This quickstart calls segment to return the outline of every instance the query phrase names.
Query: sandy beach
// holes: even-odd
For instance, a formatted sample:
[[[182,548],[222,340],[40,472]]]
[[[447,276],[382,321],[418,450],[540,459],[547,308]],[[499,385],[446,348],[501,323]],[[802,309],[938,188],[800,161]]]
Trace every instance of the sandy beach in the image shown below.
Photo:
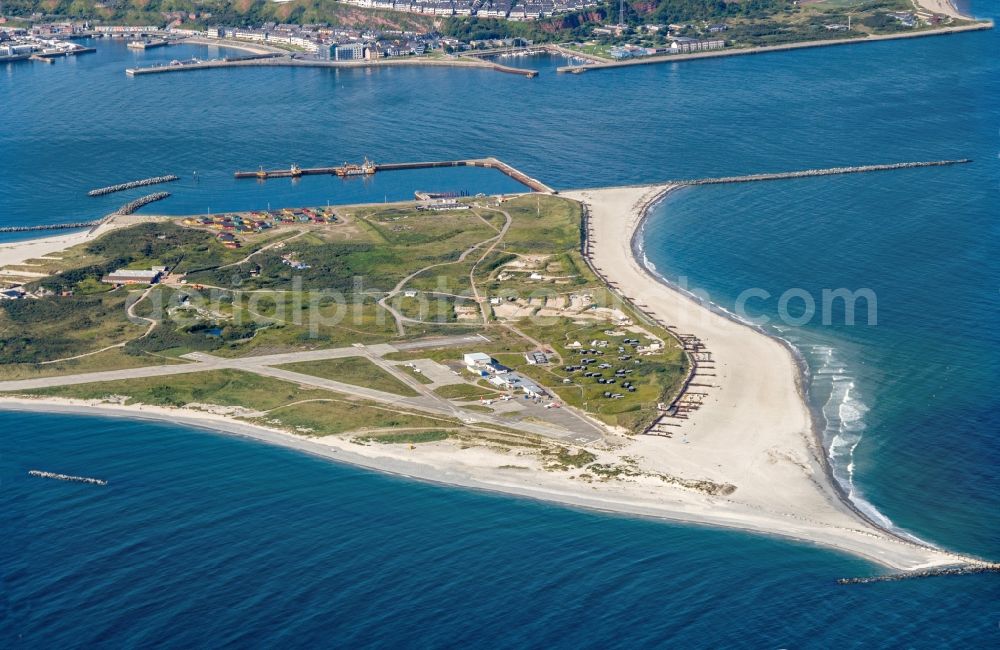
[[[738,486],[732,497],[699,499],[700,516],[721,523],[781,533],[849,550],[897,568],[910,569],[955,561],[956,556],[936,549],[912,544],[871,525],[843,501],[829,478],[823,452],[813,431],[811,418],[799,385],[800,374],[790,350],[779,341],[697,304],[693,299],[665,285],[641,266],[634,256],[632,241],[648,207],[675,187],[659,186],[615,188],[562,193],[587,205],[590,217],[590,250],[595,267],[633,303],[646,306],[647,313],[676,328],[677,333],[697,335],[715,358],[714,376],[700,380],[711,385],[701,407],[684,420],[672,438],[641,436],[629,446],[631,453],[641,455],[649,468]]]
[[[21,264],[27,260],[47,256],[92,239],[89,229],[71,232],[73,233],[69,234],[58,235],[14,242],[0,243],[0,267]]]
[[[637,479],[627,483],[619,482],[591,485],[540,469],[530,460],[475,447],[460,449],[448,443],[421,444],[412,449],[407,445],[359,444],[337,437],[311,438],[248,423],[217,413],[142,405],[124,405],[66,399],[0,398],[0,409],[89,416],[111,416],[156,421],[236,435],[376,471],[439,484],[500,493],[595,510],[682,522],[727,527],[814,543],[858,555],[890,569],[905,571],[968,563],[974,559],[894,540],[849,520],[829,522],[826,518],[771,512],[727,498],[708,498],[698,493],[665,487],[660,481]]]
[[[68,234],[55,235],[10,242],[0,242],[0,268],[7,266],[23,264],[27,260],[54,255],[58,257],[58,253],[69,248],[95,239],[110,231],[145,221],[156,220],[162,220],[163,217],[143,215],[117,215],[110,218],[99,226],[74,231]]]
[[[924,9],[933,13],[949,16],[959,19],[968,19],[971,17],[961,14],[950,0],[915,0],[917,5]]]
[[[841,500],[828,477],[823,452],[813,436],[811,419],[798,385],[799,372],[790,351],[778,341],[704,308],[650,275],[634,258],[631,241],[650,204],[672,188],[664,185],[565,192],[563,196],[581,201],[588,209],[592,263],[614,286],[627,287],[626,296],[681,333],[697,334],[707,345],[717,362],[703,406],[682,423],[673,437],[614,435],[587,448],[603,463],[635,462],[639,475],[605,481],[585,479],[580,471],[547,471],[536,454],[516,450],[505,452],[492,447],[459,445],[447,441],[414,445],[353,442],[349,436],[308,437],[244,422],[222,407],[177,409],[96,401],[0,397],[0,408],[58,413],[136,417],[236,434],[362,467],[438,483],[497,492],[592,509],[738,529],[804,541],[860,556],[891,569],[907,571],[967,563],[977,560],[908,541],[869,524]],[[0,265],[57,251],[90,237],[86,232],[11,244],[1,250]],[[664,475],[688,481],[706,480],[736,486],[731,495],[719,496],[663,479]]]
[[[216,39],[198,36],[185,36],[181,42],[185,44],[196,45],[203,45],[211,47],[226,48],[251,54],[266,54],[273,53],[287,55],[290,51],[266,45],[262,43],[258,43],[233,39]]]

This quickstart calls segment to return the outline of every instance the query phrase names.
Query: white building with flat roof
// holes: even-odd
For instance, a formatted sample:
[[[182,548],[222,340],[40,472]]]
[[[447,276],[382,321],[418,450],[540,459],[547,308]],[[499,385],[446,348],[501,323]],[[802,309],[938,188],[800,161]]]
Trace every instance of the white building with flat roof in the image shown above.
[[[146,284],[152,284],[158,281],[162,273],[162,270],[141,270],[119,269],[102,278],[102,282],[119,285]]]
[[[487,366],[492,362],[492,358],[487,354],[479,352],[472,353],[468,353],[464,354],[464,361],[467,366],[472,367],[483,367]]]

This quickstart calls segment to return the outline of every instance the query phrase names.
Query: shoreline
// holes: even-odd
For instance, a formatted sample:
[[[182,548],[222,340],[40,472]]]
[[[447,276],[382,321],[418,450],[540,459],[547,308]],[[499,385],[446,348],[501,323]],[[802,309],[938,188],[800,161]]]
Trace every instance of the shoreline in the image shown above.
[[[806,544],[829,551],[862,558],[881,568],[907,573],[990,565],[983,560],[945,551],[938,551],[944,557],[936,562],[907,565],[898,564],[880,555],[874,539],[868,552],[862,552],[854,546],[797,535],[790,531],[772,530],[759,526],[755,520],[730,519],[724,523],[714,517],[704,517],[695,512],[662,508],[653,503],[621,498],[628,495],[585,494],[573,489],[557,490],[548,485],[525,483],[519,474],[508,471],[508,480],[489,480],[459,468],[442,468],[389,453],[388,446],[359,445],[348,441],[306,437],[206,412],[144,405],[128,406],[58,398],[25,398],[0,396],[0,412],[41,413],[72,416],[124,418],[137,421],[156,422],[215,434],[247,439],[260,443],[275,446],[360,469],[407,480],[416,480],[444,487],[455,487],[592,512],[663,521],[674,524],[737,531],[792,543]],[[113,485],[113,478],[101,476],[105,480]],[[363,453],[374,448],[377,453]]]
[[[272,47],[248,41],[241,41],[234,39],[214,39],[198,36],[185,36],[176,42],[178,44],[199,45],[203,46],[225,48],[257,54],[281,54],[288,55],[292,51]]]
[[[682,326],[708,342],[715,359],[717,342],[739,351],[731,370],[745,372],[748,364],[766,375],[759,391],[738,376],[734,383],[726,378],[731,371],[723,364],[721,377],[712,376],[712,398],[677,430],[676,438],[614,436],[614,443],[586,447],[603,462],[634,458],[641,473],[625,480],[594,481],[566,472],[548,472],[537,458],[514,450],[498,451],[487,446],[460,447],[446,441],[415,446],[353,443],[348,435],[311,438],[238,420],[225,407],[170,409],[154,406],[10,395],[0,397],[0,409],[150,418],[245,436],[381,472],[442,484],[501,493],[594,510],[739,530],[818,545],[868,559],[883,567],[909,572],[961,565],[984,566],[986,561],[903,539],[873,525],[847,506],[827,478],[823,444],[810,437],[812,416],[802,397],[793,354],[782,344],[694,302],[654,277],[634,256],[634,239],[651,208],[679,184],[564,192],[587,207],[588,221],[610,233],[608,239],[587,237],[586,244],[600,253],[620,253],[615,273],[607,274],[623,286],[651,289],[650,296],[638,304],[657,304],[657,319],[677,322],[669,310],[687,307],[696,319]],[[734,494],[717,495],[670,484],[677,479],[707,481],[737,486]],[[720,318],[727,325],[705,339],[700,325]],[[612,200],[595,216],[590,195],[610,195]],[[727,408],[719,403],[720,390],[731,405]],[[627,211],[628,224],[622,224],[622,213]]]
[[[677,432],[693,436],[691,443],[703,443],[705,450],[694,464],[694,470],[704,474],[717,469],[728,452],[727,467],[709,479],[733,482],[749,507],[765,507],[777,503],[835,526],[850,526],[859,533],[882,539],[890,546],[900,545],[921,551],[932,557],[942,555],[974,564],[985,561],[946,551],[922,540],[907,539],[874,523],[847,499],[832,473],[814,414],[807,402],[804,383],[807,367],[794,347],[781,339],[748,326],[720,308],[701,304],[651,271],[636,254],[636,239],[652,208],[683,183],[562,192],[588,206],[591,264],[625,300],[654,320],[670,324],[674,333],[693,334],[706,343],[716,366],[711,375],[709,394],[700,408],[680,423]],[[675,467],[680,466],[679,458],[662,449],[660,462]],[[654,440],[641,447],[670,447],[660,436],[639,436]],[[761,456],[776,466],[754,477]],[[781,471],[776,467],[785,459],[802,471]],[[759,439],[740,446],[749,429]],[[782,492],[795,493],[799,498],[786,499]],[[835,546],[826,538],[812,541]],[[607,241],[614,243],[609,251]]]
[[[75,230],[67,234],[56,234],[9,241],[0,241],[0,267],[21,265],[28,260],[47,256],[95,239],[113,230],[151,220],[162,220],[160,216],[140,214],[131,215],[112,215],[97,226]]]
[[[791,50],[838,46],[892,40],[950,35],[973,31],[981,31],[994,29],[993,20],[982,20],[971,24],[895,34],[875,34],[860,38],[847,38],[812,41],[801,41],[776,45],[741,48],[734,48],[682,54],[661,55],[604,63],[564,66],[557,68],[557,73],[579,74],[590,71],[695,60],[771,53]]]
[[[790,355],[797,370],[795,377],[796,388],[805,407],[810,414],[813,443],[818,451],[816,458],[823,468],[827,480],[839,497],[843,505],[871,526],[904,542],[922,545],[941,550],[939,546],[904,531],[889,528],[877,521],[862,510],[860,506],[851,499],[847,491],[834,474],[830,452],[823,439],[825,417],[821,411],[810,402],[808,386],[812,370],[802,351],[788,340],[757,325],[746,322],[716,303],[709,301],[700,305],[739,325],[750,329],[779,343]],[[671,282],[653,268],[649,268],[642,239],[645,226],[650,219],[652,210],[677,191],[691,186],[679,184],[667,188],[644,203],[640,210],[641,214],[631,237],[631,247],[638,263],[656,280],[671,290],[682,294],[693,300],[697,300],[696,296]]]
[[[288,67],[342,69],[358,69],[408,67],[444,67],[467,68],[498,72],[522,76],[530,79],[539,75],[536,70],[507,66],[499,63],[468,57],[441,59],[422,57],[337,61],[293,58],[289,52],[281,52],[282,55],[269,58],[227,61],[221,60],[202,61],[177,65],[159,65],[142,67],[126,68],[126,75],[134,77],[151,74],[225,68],[256,67]],[[199,43],[193,44],[229,47],[219,43]],[[260,54],[277,54],[274,52],[256,52]]]

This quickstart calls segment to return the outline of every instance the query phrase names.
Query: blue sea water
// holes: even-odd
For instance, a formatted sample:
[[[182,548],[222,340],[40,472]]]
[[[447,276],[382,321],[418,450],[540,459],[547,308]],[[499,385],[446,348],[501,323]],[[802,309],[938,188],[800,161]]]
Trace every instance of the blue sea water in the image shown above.
[[[618,647],[663,646],[683,647],[980,646],[996,635],[997,580],[987,575],[846,587],[834,584],[835,578],[871,572],[865,562],[826,551],[733,532],[691,528],[593,513],[377,475],[286,450],[201,431],[137,421],[0,412],[5,552],[1,633],[7,647],[286,647],[370,645],[381,647]],[[112,479],[107,487],[43,481],[25,476],[34,467],[87,472]]]
[[[838,437],[837,469],[858,496],[901,529],[956,550],[996,558],[1000,549],[997,396],[997,126],[1000,121],[1000,36],[989,32],[563,76],[553,73],[557,59],[517,62],[544,72],[534,80],[482,71],[438,69],[331,70],[249,69],[125,77],[126,65],[217,54],[187,46],[136,53],[109,41],[96,41],[99,52],[47,66],[23,63],[0,66],[0,225],[54,223],[97,217],[149,189],[89,199],[91,187],[165,173],[179,173],[170,198],[143,211],[170,214],[406,198],[416,189],[496,192],[520,189],[499,173],[467,169],[378,175],[369,181],[311,177],[298,181],[235,181],[232,171],[267,166],[332,164],[369,156],[382,162],[495,155],[556,187],[579,187],[852,164],[971,157],[973,165],[754,185],[694,188],[674,194],[654,213],[645,233],[646,255],[666,277],[704,288],[725,307],[747,288],[762,287],[777,297],[787,289],[870,288],[879,295],[877,327],[807,326],[775,330],[798,345],[811,369],[810,400],[826,417],[828,441]],[[564,646],[827,647],[831,646],[962,647],[995,645],[999,634],[998,581],[987,575],[838,588],[835,578],[879,571],[865,562],[828,551],[747,534],[635,520],[411,482],[202,431],[132,421],[0,413],[3,534],[2,638],[7,646],[237,645]],[[24,472],[33,467],[109,478],[106,488],[30,480]],[[757,301],[753,313],[775,316],[775,302]],[[996,13],[991,3],[972,3],[974,13]]]

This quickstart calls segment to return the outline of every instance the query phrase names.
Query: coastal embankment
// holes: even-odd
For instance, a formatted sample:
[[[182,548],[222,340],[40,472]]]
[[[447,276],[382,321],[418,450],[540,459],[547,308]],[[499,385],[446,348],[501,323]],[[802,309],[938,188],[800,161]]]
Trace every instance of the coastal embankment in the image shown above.
[[[590,71],[630,67],[640,65],[648,65],[735,56],[761,54],[800,49],[868,43],[889,40],[949,35],[972,31],[990,30],[995,26],[992,20],[986,20],[964,25],[890,34],[871,35],[861,38],[834,39],[798,42],[769,46],[724,49],[690,53],[653,56],[597,63],[564,66],[557,68],[557,72],[577,74]]]
[[[336,61],[296,58],[292,56],[273,56],[265,58],[237,58],[202,61],[197,60],[125,69],[126,75],[131,76],[198,70],[225,68],[254,67],[300,67],[346,69],[380,68],[387,67],[454,67],[483,69],[523,76],[529,78],[537,77],[538,71],[508,66],[495,62],[467,57],[434,58],[420,57],[365,60]]]

